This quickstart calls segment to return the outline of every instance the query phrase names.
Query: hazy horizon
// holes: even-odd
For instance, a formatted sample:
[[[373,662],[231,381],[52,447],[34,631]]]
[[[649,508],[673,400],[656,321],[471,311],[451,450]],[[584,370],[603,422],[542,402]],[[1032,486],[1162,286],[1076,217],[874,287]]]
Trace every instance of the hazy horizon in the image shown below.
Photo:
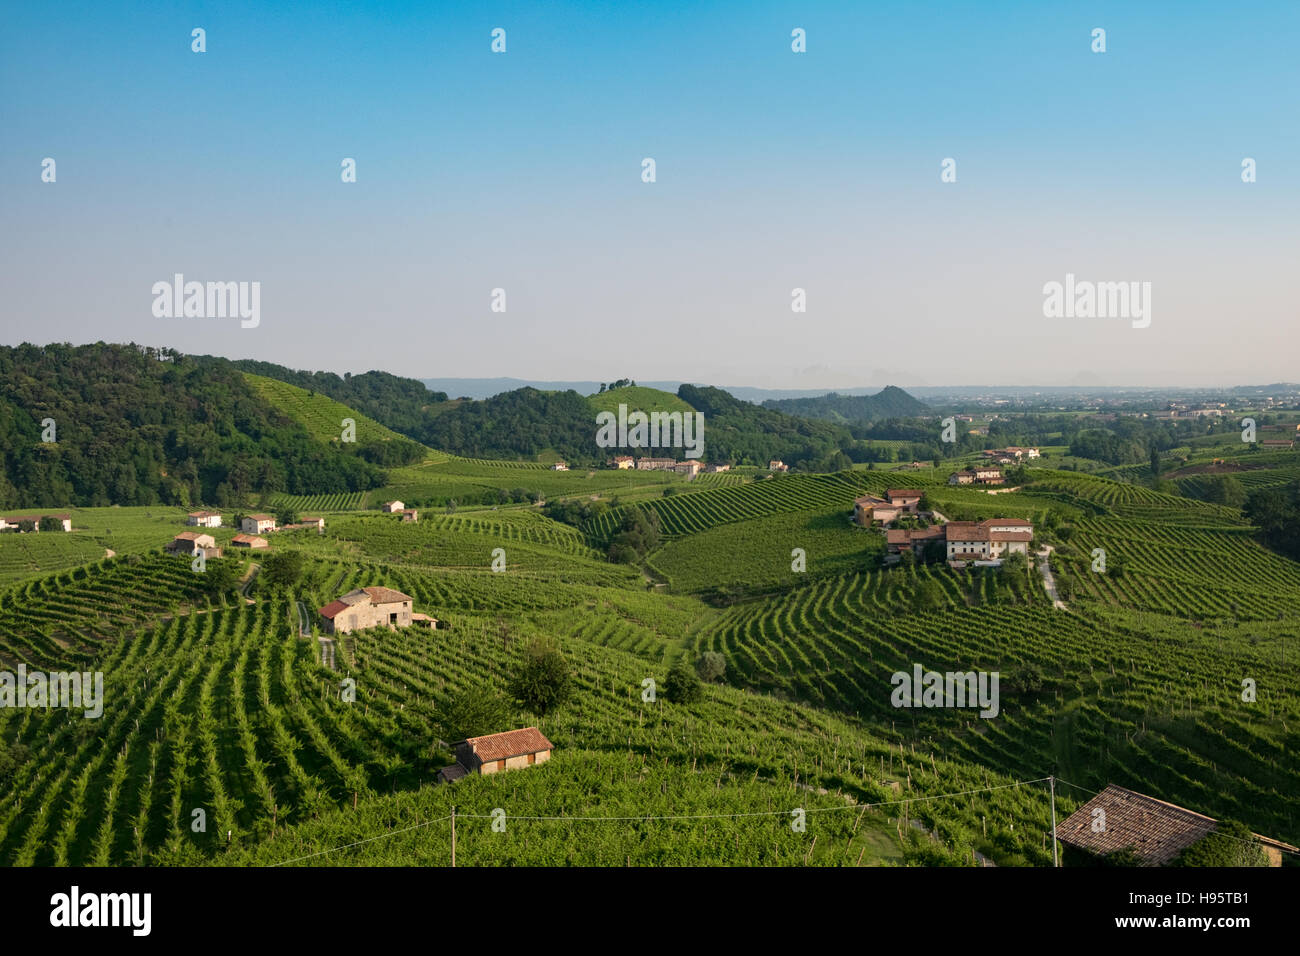
[[[1003,387],[1207,387],[1287,381],[1300,347],[1292,288],[1300,192],[1290,167],[1300,150],[1293,123],[1297,6],[1272,2],[1239,19],[1205,6],[1164,11],[1103,2],[1084,11],[1022,3],[999,11],[890,3],[868,7],[723,3],[693,10],[506,3],[486,13],[443,5],[359,4],[334,10],[291,2],[268,10],[243,4],[187,11],[93,3],[55,19],[36,7],[15,8],[0,46],[0,120],[8,133],[0,162],[8,227],[0,235],[5,291],[3,342],[130,341],[340,373],[375,368],[406,376],[581,380],[626,377],[824,391],[993,380]],[[155,318],[151,287],[180,273],[190,280],[260,282],[260,320]],[[1073,275],[1081,282],[1150,282],[1149,328],[1122,318],[1045,318],[1044,286]],[[490,52],[494,27],[507,30],[507,52]],[[791,52],[793,28],[807,30],[807,53]],[[206,53],[191,52],[192,28],[206,29]],[[942,160],[956,159],[957,182],[940,182]],[[807,313],[791,312],[793,288],[806,289]],[[655,158],[657,182],[641,182],[642,158]],[[1258,182],[1242,182],[1243,158],[1257,162]],[[356,159],[357,182],[340,181],[345,158]],[[1090,50],[1095,27],[1106,29],[1106,53]],[[44,158],[57,161],[57,181],[41,182]],[[507,312],[490,310],[496,288],[507,291]]]

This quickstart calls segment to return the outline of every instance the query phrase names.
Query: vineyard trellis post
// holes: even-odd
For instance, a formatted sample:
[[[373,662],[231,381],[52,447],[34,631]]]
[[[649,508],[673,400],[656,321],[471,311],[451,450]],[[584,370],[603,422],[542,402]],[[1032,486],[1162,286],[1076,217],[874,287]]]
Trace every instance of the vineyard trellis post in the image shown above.
[[[1049,775],[1049,784],[1051,795],[1051,811],[1052,827],[1053,849],[1053,864],[1054,868],[1059,867],[1058,848],[1057,840],[1056,817],[1054,776]]]

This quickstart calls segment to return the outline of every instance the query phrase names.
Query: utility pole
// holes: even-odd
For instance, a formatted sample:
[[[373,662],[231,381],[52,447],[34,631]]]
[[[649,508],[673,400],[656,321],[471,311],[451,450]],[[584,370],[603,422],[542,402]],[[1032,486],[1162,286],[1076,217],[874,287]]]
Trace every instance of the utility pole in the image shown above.
[[[455,807],[451,806],[451,866],[453,869],[456,865],[456,850]]]
[[[1058,847],[1057,843],[1056,820],[1054,776],[1049,776],[1049,784],[1051,792],[1051,811],[1052,827],[1053,849],[1053,864],[1054,868],[1059,867]]]

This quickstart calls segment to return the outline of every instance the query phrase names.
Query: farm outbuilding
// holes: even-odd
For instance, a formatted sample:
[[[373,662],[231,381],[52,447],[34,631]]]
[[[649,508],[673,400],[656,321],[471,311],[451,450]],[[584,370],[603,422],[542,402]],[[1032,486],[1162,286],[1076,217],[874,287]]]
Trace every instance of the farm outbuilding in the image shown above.
[[[439,772],[439,778],[444,782],[449,782],[470,773],[488,774],[531,766],[548,761],[554,746],[535,726],[490,735],[468,738],[455,745],[457,762]]]
[[[1132,851],[1145,867],[1169,865],[1187,848],[1216,830],[1218,821],[1208,816],[1152,797],[1110,784],[1066,819],[1058,829],[1058,840],[1067,845],[1101,857],[1123,850]],[[1254,833],[1272,867],[1281,866],[1282,853],[1298,853],[1298,848]]]

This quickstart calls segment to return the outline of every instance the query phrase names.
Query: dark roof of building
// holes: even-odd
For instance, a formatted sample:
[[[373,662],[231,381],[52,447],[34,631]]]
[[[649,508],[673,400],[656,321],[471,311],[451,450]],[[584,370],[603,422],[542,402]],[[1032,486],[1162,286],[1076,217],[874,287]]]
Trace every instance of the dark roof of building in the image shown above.
[[[458,763],[455,763],[441,769],[438,773],[444,782],[453,782],[467,775],[468,771],[464,766]]]

